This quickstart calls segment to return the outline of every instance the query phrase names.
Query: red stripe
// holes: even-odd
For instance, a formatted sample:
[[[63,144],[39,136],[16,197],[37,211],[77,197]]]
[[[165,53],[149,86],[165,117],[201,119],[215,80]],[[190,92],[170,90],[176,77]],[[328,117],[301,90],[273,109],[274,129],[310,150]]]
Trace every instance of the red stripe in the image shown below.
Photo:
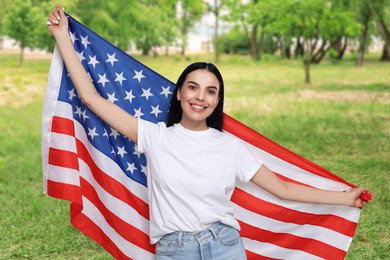
[[[251,251],[247,250],[246,251],[246,255],[248,260],[278,260],[278,258],[274,258],[268,257],[261,255],[259,255]]]
[[[355,188],[355,186],[349,183],[327,170],[314,163],[299,155],[283,147],[243,124],[229,116],[224,113],[224,120],[223,129],[232,134],[262,150],[263,150],[273,155],[302,169],[320,176],[340,182],[350,186]]]
[[[98,225],[97,225],[90,219],[81,212],[80,211],[80,205],[73,203],[70,206],[71,216],[72,214],[71,222],[75,227],[88,236],[97,242],[109,253],[116,259],[131,259],[124,254],[111,240]]]
[[[74,123],[71,119],[66,118],[57,116],[53,116],[52,121],[51,131],[57,133],[59,133],[66,134],[71,136],[75,136]]]
[[[297,224],[300,225],[311,225],[324,227],[335,231],[350,237],[353,237],[357,224],[341,217],[328,214],[317,214],[302,212],[271,203],[254,196],[236,187],[231,200],[238,205],[250,211],[258,214],[267,217],[284,222]]]
[[[99,197],[94,187],[85,179],[81,178],[80,185],[82,191],[82,195],[84,196],[95,205],[103,216],[109,225],[121,236],[126,240],[135,245],[141,248],[154,254],[155,250],[154,246],[150,244],[149,239],[149,235],[131,225],[127,222],[123,220],[110,211],[102,202]]]
[[[47,193],[48,195],[56,198],[70,201],[82,204],[81,200],[80,187],[74,185],[56,182],[49,180],[47,180]]]
[[[298,181],[292,179],[284,176],[278,173],[274,172],[275,176],[276,175],[281,179],[287,182],[289,182],[305,186],[309,187],[313,187],[307,184],[303,183],[302,183]]]
[[[346,256],[346,252],[337,248],[317,240],[308,238],[304,238],[297,236],[289,234],[283,233],[277,233],[255,227],[247,224],[241,221],[239,221],[241,228],[240,234],[244,237],[259,241],[276,245],[285,248],[304,251],[313,255],[327,259],[342,259]]]
[[[89,167],[93,176],[100,186],[113,196],[123,201],[133,208],[142,216],[147,219],[149,219],[149,209],[148,204],[129,191],[123,184],[105,173],[96,165],[89,152],[82,142],[76,138],[76,144],[79,156]]]
[[[48,163],[51,165],[67,168],[77,170],[79,170],[78,159],[78,157],[76,153],[64,150],[62,150],[50,147],[49,150],[48,159]]]

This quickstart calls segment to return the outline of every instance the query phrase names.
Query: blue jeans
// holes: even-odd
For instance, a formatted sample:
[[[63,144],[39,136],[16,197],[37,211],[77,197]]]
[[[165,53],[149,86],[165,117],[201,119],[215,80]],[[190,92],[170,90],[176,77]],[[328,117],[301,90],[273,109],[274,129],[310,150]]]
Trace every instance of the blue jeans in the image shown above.
[[[218,222],[213,224],[209,227],[197,233],[191,232],[176,232],[165,235],[159,240],[156,246],[156,260],[177,260],[181,259],[192,260],[243,260],[247,259],[245,249],[238,231],[230,226]]]

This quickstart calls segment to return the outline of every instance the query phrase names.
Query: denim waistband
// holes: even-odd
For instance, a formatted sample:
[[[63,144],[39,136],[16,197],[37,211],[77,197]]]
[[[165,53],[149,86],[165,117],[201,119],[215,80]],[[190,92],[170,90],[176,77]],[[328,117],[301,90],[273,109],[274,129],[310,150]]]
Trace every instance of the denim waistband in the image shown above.
[[[217,223],[214,223],[208,227],[198,232],[185,232],[179,231],[175,232],[165,235],[162,239],[166,241],[174,241],[176,240],[180,246],[181,242],[197,242],[199,243],[205,240],[212,238],[217,238],[221,230],[225,227],[234,228],[219,222],[215,222]]]

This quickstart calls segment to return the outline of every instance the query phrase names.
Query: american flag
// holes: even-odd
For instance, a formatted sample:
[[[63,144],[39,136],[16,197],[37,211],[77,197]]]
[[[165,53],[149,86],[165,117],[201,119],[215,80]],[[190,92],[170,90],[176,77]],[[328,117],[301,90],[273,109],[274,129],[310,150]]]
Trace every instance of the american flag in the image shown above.
[[[109,126],[82,104],[68,75],[59,51],[55,49],[49,74],[42,118],[42,149],[44,192],[50,196],[70,201],[71,222],[78,229],[99,243],[116,259],[154,259],[154,246],[149,243],[149,219],[146,176],[146,161],[144,155],[137,152],[136,145]],[[355,232],[360,213],[360,209],[344,206],[320,205],[283,201],[257,187],[251,183],[238,183],[232,198],[235,210],[235,216],[241,226],[241,233],[246,250],[248,259],[344,259]],[[117,48],[69,16],[69,29],[71,38],[78,56],[98,91],[103,97],[120,106],[134,116],[157,123],[166,119],[170,99],[175,87],[173,83]],[[277,144],[225,114],[224,123],[224,131],[240,138],[254,154],[263,160],[268,167],[284,180],[323,189],[343,191],[354,187],[325,169]]]

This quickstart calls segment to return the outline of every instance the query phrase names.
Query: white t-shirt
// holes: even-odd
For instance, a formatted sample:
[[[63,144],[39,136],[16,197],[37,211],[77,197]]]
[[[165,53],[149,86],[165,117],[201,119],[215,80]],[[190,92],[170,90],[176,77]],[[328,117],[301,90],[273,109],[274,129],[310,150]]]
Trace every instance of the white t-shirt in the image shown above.
[[[148,163],[147,170],[147,177],[150,217],[150,237],[151,243],[155,243],[166,234],[179,231],[197,232],[218,221],[239,229],[239,225],[233,216],[233,208],[230,200],[235,187],[236,178],[244,182],[249,181],[262,165],[262,161],[258,160],[251,154],[240,140],[229,134],[210,128],[204,131],[191,131],[178,124],[167,128],[164,123],[154,124],[140,119],[138,131],[138,150],[145,154]]]

